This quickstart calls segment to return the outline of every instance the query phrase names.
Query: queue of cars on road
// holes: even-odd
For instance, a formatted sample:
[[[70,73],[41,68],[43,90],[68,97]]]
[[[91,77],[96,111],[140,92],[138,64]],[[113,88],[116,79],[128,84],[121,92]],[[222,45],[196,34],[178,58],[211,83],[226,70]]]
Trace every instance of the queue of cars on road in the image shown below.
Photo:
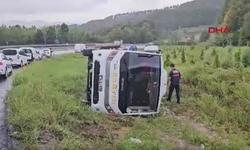
[[[21,67],[24,65],[28,65],[30,62],[38,60],[42,60],[44,58],[51,58],[53,55],[52,50],[48,49],[37,50],[37,49],[30,47],[24,47],[20,48],[12,48],[4,49],[0,50],[0,76],[1,76],[6,79],[7,78],[12,74],[13,67]]]

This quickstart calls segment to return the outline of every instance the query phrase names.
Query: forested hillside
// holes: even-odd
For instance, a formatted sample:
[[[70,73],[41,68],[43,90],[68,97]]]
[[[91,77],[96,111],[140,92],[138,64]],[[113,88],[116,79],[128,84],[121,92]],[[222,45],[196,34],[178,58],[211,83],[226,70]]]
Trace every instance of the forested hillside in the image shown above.
[[[44,44],[70,43],[103,42],[110,42],[121,39],[127,43],[144,43],[151,42],[163,38],[170,38],[170,41],[175,41],[171,44],[177,44],[181,42],[185,44],[189,42],[193,43],[199,39],[199,33],[190,34],[190,38],[186,35],[188,29],[183,30],[183,34],[176,36],[174,30],[193,27],[197,27],[203,25],[210,25],[216,22],[220,18],[219,22],[224,26],[230,26],[238,25],[231,30],[233,31],[238,31],[234,34],[227,35],[217,35],[217,44],[220,45],[226,44],[231,42],[238,45],[238,41],[241,32],[241,44],[247,43],[248,36],[244,30],[248,28],[247,24],[243,27],[245,11],[241,12],[240,9],[242,4],[247,10],[247,5],[245,6],[242,0],[241,3],[235,0],[226,0],[222,12],[220,11],[224,0],[195,0],[184,4],[163,8],[165,9],[149,10],[127,13],[110,16],[102,20],[95,20],[79,26],[75,25],[68,26],[65,24],[40,28],[34,27],[26,27],[18,25],[12,26],[6,26],[2,25],[0,28],[0,45]],[[228,16],[236,14],[233,20]],[[228,40],[228,37],[232,37],[237,40]],[[236,9],[231,8],[234,2]],[[233,21],[239,19],[240,23]],[[206,41],[206,37],[205,39],[200,41]],[[241,26],[242,30],[240,32]]]
[[[151,42],[157,39],[157,34],[155,29],[155,25],[152,22],[148,21],[142,21],[144,22],[140,22],[134,25],[130,24],[123,24],[117,25],[112,28],[106,29],[104,29],[96,33],[101,37],[103,37],[105,43],[106,42],[113,41],[122,39],[125,43],[142,43]]]
[[[218,34],[217,37],[217,45],[221,45],[219,46],[226,45],[235,45],[233,46],[242,45],[249,45],[250,43],[250,31],[249,33],[250,25],[250,1],[248,0],[225,0],[223,6],[220,18],[220,22],[222,27],[224,28],[228,28],[231,32],[230,34]]]
[[[146,20],[150,21],[154,23],[158,33],[162,33],[162,31],[171,30],[175,30],[181,27],[193,27],[201,25],[210,25],[214,23],[218,16],[220,12],[222,4],[223,4],[223,0],[196,0],[179,5],[168,7],[162,8],[164,9],[149,10],[134,12],[119,14],[114,15],[108,17],[103,20],[97,20],[91,21],[85,24],[78,26],[74,25],[70,27],[77,27],[83,29],[87,29],[94,32],[100,30],[104,28],[109,28],[119,24],[125,23],[129,23],[135,24],[142,21]]]

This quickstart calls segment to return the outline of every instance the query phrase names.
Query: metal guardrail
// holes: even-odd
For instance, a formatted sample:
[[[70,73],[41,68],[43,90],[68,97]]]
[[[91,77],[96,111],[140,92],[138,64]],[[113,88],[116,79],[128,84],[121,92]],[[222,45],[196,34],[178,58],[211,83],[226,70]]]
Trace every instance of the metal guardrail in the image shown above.
[[[14,48],[27,47],[41,48],[50,47],[73,47],[76,45],[74,44],[37,44],[39,45],[35,44],[33,45],[12,45],[4,46],[0,46],[0,49],[10,48]],[[145,45],[147,44],[126,44],[128,43],[124,44],[124,46],[134,45],[138,46]],[[85,46],[93,46],[98,43],[83,43],[87,45]]]
[[[0,46],[0,49],[10,48],[14,48],[27,47],[41,48],[52,47],[73,47],[76,45],[74,44],[42,44],[40,45],[14,45],[4,46]],[[87,43],[86,45],[88,45]]]

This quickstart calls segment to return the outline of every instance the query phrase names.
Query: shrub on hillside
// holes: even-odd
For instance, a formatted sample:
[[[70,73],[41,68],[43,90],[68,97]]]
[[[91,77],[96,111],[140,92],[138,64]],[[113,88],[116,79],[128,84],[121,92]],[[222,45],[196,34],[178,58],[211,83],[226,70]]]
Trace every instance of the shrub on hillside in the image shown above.
[[[206,61],[205,63],[204,61],[204,66],[206,67],[211,65],[210,62]]]
[[[219,55],[217,53],[216,56],[214,64],[214,68],[220,68],[221,65],[219,59]]]
[[[177,54],[175,49],[173,52],[173,58],[176,59],[177,58]]]
[[[221,66],[223,69],[227,69],[232,68],[236,65],[235,64],[230,57],[224,61]]]
[[[235,55],[235,59],[237,67],[241,66],[241,49],[239,49],[237,53]]]
[[[250,67],[250,50],[247,50],[243,53],[242,62],[245,68],[246,67]]]
[[[204,60],[204,50],[201,51],[200,60]]]
[[[166,57],[166,60],[164,62],[164,66],[166,67],[170,66],[172,62],[171,62],[169,53]]]
[[[211,56],[215,56],[217,53],[215,48],[214,48],[211,54]]]
[[[190,62],[191,65],[195,65],[195,61],[192,59]]]
[[[182,63],[186,63],[185,51],[183,49],[182,54],[182,58],[181,56]]]

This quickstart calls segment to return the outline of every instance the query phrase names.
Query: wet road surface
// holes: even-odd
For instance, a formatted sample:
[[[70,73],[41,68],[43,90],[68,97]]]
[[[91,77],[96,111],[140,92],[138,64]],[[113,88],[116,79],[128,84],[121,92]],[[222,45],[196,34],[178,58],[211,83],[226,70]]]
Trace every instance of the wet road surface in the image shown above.
[[[7,112],[4,102],[4,98],[7,93],[11,88],[11,78],[9,78],[6,80],[5,80],[1,78],[0,81],[0,150],[5,150],[8,146],[8,128],[6,122],[6,118]]]
[[[16,73],[22,70],[22,68],[18,68],[13,70],[13,75],[7,79],[0,78],[0,150],[7,150],[9,146],[8,126],[7,121],[7,110],[5,104],[5,97],[8,92],[11,88],[12,86],[11,84],[12,80],[12,76]],[[74,53],[74,51],[70,50],[68,51],[62,51],[54,52],[55,54],[55,56],[72,53]]]

